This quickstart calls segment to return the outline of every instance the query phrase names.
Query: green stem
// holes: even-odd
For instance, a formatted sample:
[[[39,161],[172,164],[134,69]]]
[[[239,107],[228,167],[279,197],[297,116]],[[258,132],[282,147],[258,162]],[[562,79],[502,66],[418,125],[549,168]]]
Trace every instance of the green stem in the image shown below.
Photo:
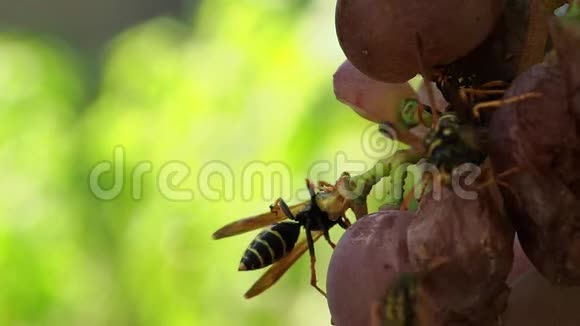
[[[379,182],[382,178],[390,176],[398,168],[404,165],[413,164],[419,161],[422,156],[419,152],[412,150],[401,150],[389,157],[378,161],[371,169],[359,175],[351,177],[346,190],[346,197],[354,201],[358,201],[365,200],[374,185]]]

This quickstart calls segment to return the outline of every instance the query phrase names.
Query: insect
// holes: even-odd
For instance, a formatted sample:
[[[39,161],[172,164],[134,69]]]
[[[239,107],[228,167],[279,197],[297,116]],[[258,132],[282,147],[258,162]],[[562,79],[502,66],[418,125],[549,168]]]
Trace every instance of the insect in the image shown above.
[[[416,164],[423,158],[432,166],[420,164],[424,171],[432,172],[433,176],[445,184],[449,184],[454,168],[464,163],[481,164],[486,157],[479,149],[475,141],[474,129],[469,126],[462,126],[454,111],[449,111],[443,113],[422,140],[424,145],[420,150],[412,149],[400,150],[388,157],[377,162],[371,169],[360,175],[349,177],[348,182],[344,183],[349,188],[340,190],[346,194],[353,189],[364,189],[358,198],[365,198],[375,184],[384,177],[397,175],[404,180],[407,175],[405,171],[410,164]],[[406,209],[410,197],[402,199],[401,209]],[[350,198],[357,198],[357,193],[351,196],[345,195]],[[425,189],[427,180],[425,178],[423,188]],[[424,178],[428,174],[423,173]],[[411,191],[409,195],[415,192]]]
[[[245,298],[251,298],[261,293],[269,288],[282,277],[285,272],[308,250],[310,255],[311,285],[322,294],[327,295],[317,284],[315,264],[316,260],[314,246],[314,242],[323,236],[334,249],[335,244],[331,241],[328,230],[337,224],[346,229],[351,224],[345,215],[345,211],[350,207],[348,201],[338,193],[335,186],[323,182],[319,183],[320,191],[316,192],[312,184],[307,178],[306,182],[310,196],[310,200],[293,206],[288,206],[283,199],[278,199],[270,208],[270,212],[232,222],[216,231],[213,235],[214,240],[239,234],[257,229],[264,228],[253,240],[244,253],[239,266],[240,271],[256,270],[272,265],[254,284],[245,294]],[[305,239],[298,242],[299,234],[302,227],[305,231]]]
[[[489,116],[482,116],[482,109],[498,107],[502,105],[540,97],[543,95],[537,92],[528,92],[509,98],[502,99],[506,91],[509,87],[514,76],[506,71],[491,71],[481,70],[482,64],[467,64],[460,59],[459,61],[448,66],[436,68],[433,74],[433,80],[444,97],[450,104],[462,122],[477,127],[485,126]],[[471,69],[476,66],[475,70]]]
[[[453,169],[463,163],[473,163],[478,165],[485,159],[485,155],[478,149],[473,132],[473,128],[461,126],[455,112],[444,112],[440,118],[435,128],[431,129],[424,139],[424,143],[427,150],[427,161],[435,165],[444,174],[451,174]]]
[[[485,154],[481,151],[477,142],[478,120],[473,117],[479,112],[474,108],[480,108],[478,101],[503,95],[503,90],[508,84],[504,82],[490,82],[485,85],[482,90],[470,88],[474,80],[467,80],[451,78],[445,70],[433,73],[428,73],[423,64],[423,52],[421,38],[417,34],[417,47],[418,61],[422,71],[427,80],[434,80],[450,103],[441,115],[437,107],[430,108],[413,99],[404,100],[399,107],[399,122],[388,124],[378,127],[384,134],[389,128],[399,132],[393,125],[398,125],[408,129],[421,123],[430,128],[425,137],[407,137],[399,139],[413,147],[407,150],[399,150],[389,157],[376,163],[374,167],[361,175],[352,177],[349,182],[344,184],[351,186],[345,192],[352,188],[369,190],[362,193],[361,198],[366,197],[372,187],[381,179],[395,174],[400,168],[405,169],[410,164],[415,164],[424,158],[431,166],[422,165],[429,169],[437,179],[445,184],[449,183],[454,169],[464,163],[472,163],[479,166],[485,159]],[[430,83],[426,83],[427,91],[431,103],[435,103],[434,99],[433,90]],[[401,208],[405,209],[410,198],[404,198]],[[427,180],[423,177],[423,191]],[[469,118],[464,118],[465,112],[469,112]],[[407,173],[399,173],[404,179]],[[495,105],[502,102],[494,101]],[[414,193],[414,188],[409,194]]]

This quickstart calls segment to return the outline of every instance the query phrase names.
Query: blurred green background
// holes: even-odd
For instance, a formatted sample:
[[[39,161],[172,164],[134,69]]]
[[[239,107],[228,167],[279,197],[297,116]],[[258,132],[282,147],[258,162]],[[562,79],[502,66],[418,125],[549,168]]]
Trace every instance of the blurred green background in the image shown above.
[[[178,16],[154,12],[141,20],[129,20],[102,42],[67,19],[56,20],[65,29],[28,29],[11,20],[1,21],[0,43],[0,325],[329,325],[330,318],[324,299],[309,286],[308,260],[303,258],[274,288],[249,301],[241,297],[262,272],[237,272],[238,260],[255,233],[217,241],[211,240],[210,234],[222,225],[237,218],[265,211],[280,191],[243,181],[244,167],[253,162],[282,162],[290,172],[291,192],[290,202],[294,203],[313,162],[328,162],[332,172],[312,177],[333,181],[341,170],[357,170],[340,162],[341,157],[368,163],[375,160],[361,144],[370,125],[335,100],[332,88],[332,74],[344,58],[334,35],[334,2],[321,0],[211,0],[183,6]],[[97,198],[89,185],[90,171],[102,161],[114,161],[113,150],[120,145],[124,153],[122,192],[110,201]],[[193,200],[173,200],[162,193],[158,178],[166,164],[173,162],[187,167],[185,180],[172,188],[189,189]],[[319,274],[323,288],[330,250],[322,240],[317,246]],[[142,177],[142,194],[136,198],[132,170],[145,164],[152,170]],[[204,179],[208,164],[233,175],[233,183],[221,184],[217,172]],[[109,171],[99,179],[100,188],[112,188],[115,175]],[[22,12],[34,23],[44,15],[32,6]],[[333,238],[337,240],[342,231],[334,229]],[[110,25],[103,19],[103,29]]]

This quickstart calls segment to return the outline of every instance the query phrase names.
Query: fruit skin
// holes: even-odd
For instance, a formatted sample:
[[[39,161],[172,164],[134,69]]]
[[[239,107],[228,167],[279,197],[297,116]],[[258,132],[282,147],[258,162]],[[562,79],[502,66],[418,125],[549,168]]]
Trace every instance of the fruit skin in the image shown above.
[[[333,77],[334,92],[338,100],[352,108],[358,114],[366,119],[377,123],[394,122],[398,119],[398,110],[401,102],[407,98],[416,98],[417,96],[414,91],[408,83],[387,83],[375,80],[365,75],[357,69],[347,60],[338,68]]]
[[[543,63],[534,66],[519,76],[507,91],[504,98],[509,98],[531,92],[543,94],[538,98],[532,98],[512,104],[503,106],[494,112],[489,131],[489,142],[490,150],[495,156],[506,155],[506,160],[494,160],[495,164],[502,168],[512,168],[517,166],[529,172],[535,172],[546,175],[551,175],[573,189],[577,188],[580,181],[580,171],[576,168],[580,153],[578,146],[580,142],[576,118],[571,114],[567,92],[567,86],[561,67],[551,64]],[[499,173],[505,169],[496,169]]]
[[[417,57],[417,46],[416,35],[420,35],[423,45],[423,59],[426,67],[447,64],[466,54],[482,42],[491,31],[503,8],[504,0],[441,0],[437,1],[429,0],[338,0],[336,10],[335,23],[339,43],[347,57],[361,72],[373,78],[387,82],[405,82],[421,71]]]
[[[472,108],[459,91],[462,88],[479,88],[488,83],[500,81],[510,82],[515,78],[523,51],[527,34],[528,19],[530,14],[529,5],[530,0],[506,0],[504,11],[490,34],[481,44],[464,56],[448,65],[434,69],[434,74],[440,76],[437,83],[444,97],[453,107],[461,121],[471,121],[474,126],[485,126],[488,121],[488,112],[484,110],[479,118],[474,120]],[[477,101],[491,100],[495,98],[481,98]]]
[[[440,200],[429,196],[422,200],[416,217],[408,228],[408,243],[410,259],[414,269],[423,274],[423,289],[437,306],[435,313],[439,322],[444,325],[473,325],[484,326],[495,325],[496,319],[504,310],[509,291],[505,282],[512,266],[514,230],[504,214],[498,190],[492,186],[485,186],[478,190],[474,188],[477,193],[477,199],[463,199],[449,187],[442,187]]]
[[[532,67],[517,78],[505,94],[506,98],[532,91],[541,92],[542,97],[504,106],[494,112],[490,124],[488,150],[496,171],[500,173],[509,169],[518,168],[518,172],[502,178],[509,186],[502,189],[507,210],[517,231],[522,247],[532,263],[540,273],[554,284],[567,285],[580,285],[580,172],[577,168],[580,164],[580,131],[578,121],[575,116],[575,106],[568,93],[569,86],[562,65],[543,63]]]
[[[327,277],[327,285],[328,303],[333,322],[338,326],[350,326],[369,325],[371,315],[371,305],[382,301],[390,284],[400,272],[408,272],[410,267],[408,256],[406,235],[407,228],[413,217],[412,213],[396,210],[386,210],[365,216],[349,227],[337,244],[330,261]]]

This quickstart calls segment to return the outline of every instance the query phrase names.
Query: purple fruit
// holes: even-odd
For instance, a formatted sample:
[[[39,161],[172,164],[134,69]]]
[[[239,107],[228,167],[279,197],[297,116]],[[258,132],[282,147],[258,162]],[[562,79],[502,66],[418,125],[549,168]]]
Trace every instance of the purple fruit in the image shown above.
[[[517,172],[501,178],[507,185],[503,190],[507,211],[512,219],[523,249],[539,272],[555,284],[580,285],[580,169],[580,126],[575,114],[577,108],[569,91],[580,85],[570,85],[570,79],[565,77],[569,64],[563,67],[563,62],[559,64],[542,63],[534,66],[519,76],[508,90],[504,98],[510,98],[532,92],[541,93],[542,97],[529,99],[501,107],[493,115],[489,130],[489,153],[496,170],[500,173],[515,168]]]
[[[424,49],[423,58],[426,67],[450,63],[477,47],[488,35],[492,30],[503,9],[504,0],[447,0],[443,1],[421,0],[410,1],[400,0],[339,0],[337,4],[335,22],[339,42],[348,59],[363,73],[373,78],[387,82],[405,82],[421,71],[417,57],[417,48],[416,35],[419,34],[422,40]]]
[[[386,83],[375,80],[365,75],[354,67],[349,61],[345,61],[337,70],[333,78],[335,95],[339,101],[346,104],[361,116],[366,119],[377,123],[394,122],[398,119],[398,110],[401,102],[407,98],[415,98],[417,96],[408,83]]]
[[[436,306],[437,320],[445,325],[456,323],[460,325],[493,325],[505,307],[508,291],[505,281],[512,267],[514,230],[503,212],[501,201],[498,197],[497,189],[490,185],[477,190],[477,199],[464,199],[447,187],[442,187],[440,200],[429,196],[422,200],[416,217],[409,227],[408,234],[409,255],[414,268],[424,275],[423,284],[424,291],[429,294]]]
[[[338,243],[331,258],[327,278],[328,303],[334,324],[338,326],[353,326],[368,325],[371,317],[371,306],[383,300],[389,285],[399,273],[409,271],[409,264],[407,246],[407,228],[413,217],[412,213],[396,210],[387,210],[365,216],[349,227]]]

